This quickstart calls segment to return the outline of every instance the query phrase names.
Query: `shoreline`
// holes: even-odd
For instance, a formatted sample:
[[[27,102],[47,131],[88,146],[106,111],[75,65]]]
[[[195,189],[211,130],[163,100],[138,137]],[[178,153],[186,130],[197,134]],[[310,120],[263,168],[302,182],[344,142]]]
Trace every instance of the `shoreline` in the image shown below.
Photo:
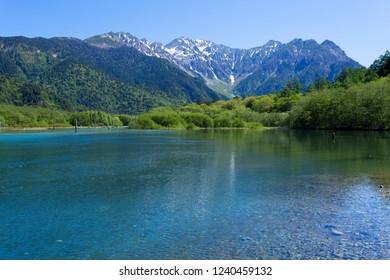
[[[0,131],[40,131],[49,130],[53,130],[53,129],[53,127],[18,127],[2,127],[1,129],[0,127]],[[55,127],[55,129],[54,130],[59,129],[68,129],[73,127]]]
[[[73,126],[66,126],[62,127],[54,127],[54,130],[53,127],[24,127],[26,128],[20,127],[1,127],[0,129],[0,133],[2,132],[21,131],[42,131],[49,130],[51,131],[65,129],[75,129],[75,127]],[[98,126],[94,127],[90,126],[77,126],[77,129],[97,129],[101,128],[106,129],[108,128],[105,126]],[[126,126],[121,126],[119,127],[114,127],[117,128],[126,128]],[[110,129],[112,128],[110,127],[109,127]]]
[[[303,130],[316,131],[363,131],[371,132],[369,131],[385,132],[389,132],[390,130],[382,130],[350,129],[352,130],[344,129],[303,129],[299,128],[277,127],[266,127],[266,126],[251,128],[253,127],[228,127],[208,128],[204,128],[198,127],[189,129],[185,128],[172,127],[156,128],[151,129],[135,128],[131,128],[127,126],[119,126],[117,127],[123,128],[127,128],[130,130],[190,130],[248,130],[292,130],[299,131]],[[74,129],[74,126],[60,126],[56,127],[40,127],[0,127],[0,132],[9,131],[42,131],[46,130],[69,129]],[[107,126],[78,126],[77,129],[100,128],[107,128]]]
[[[18,128],[5,127],[4,129],[4,127],[0,129],[0,131],[4,130],[5,131],[34,131],[49,130],[53,130],[52,128],[46,127],[40,127]]]

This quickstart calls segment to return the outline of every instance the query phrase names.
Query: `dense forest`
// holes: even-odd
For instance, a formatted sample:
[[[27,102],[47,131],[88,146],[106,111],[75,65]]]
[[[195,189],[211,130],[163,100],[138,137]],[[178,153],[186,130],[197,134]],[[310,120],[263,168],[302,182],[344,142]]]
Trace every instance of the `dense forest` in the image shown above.
[[[113,115],[101,110],[91,110],[75,113],[58,110],[47,96],[47,89],[35,84],[19,82],[11,78],[0,77],[0,101],[13,105],[0,105],[0,121],[3,126],[16,127],[67,126],[74,125],[76,120],[78,125],[89,126],[116,126],[125,125],[131,128],[148,129],[167,129],[180,128],[185,129],[208,128],[247,128],[280,127],[316,129],[355,129],[390,130],[390,52],[386,52],[373,63],[369,68],[345,69],[331,82],[322,77],[304,90],[297,79],[291,81],[278,93],[260,96],[253,96],[237,97],[230,100],[204,101],[189,104],[179,107],[173,103],[168,106],[161,104],[152,104],[149,112],[131,116],[123,114]],[[79,75],[88,69],[79,69],[74,75]],[[72,69],[80,67],[76,63]],[[109,102],[101,99],[96,102]],[[54,74],[52,79],[57,79]]]
[[[137,114],[148,111],[153,107],[171,105],[178,106],[188,103],[223,98],[206,86],[204,82],[191,76],[166,60],[144,55],[132,48],[124,47],[112,49],[105,49],[94,47],[78,39],[66,38],[51,38],[53,39],[14,37],[4,38],[0,37],[0,103],[21,106],[38,106],[48,108],[55,108],[69,111],[100,110],[112,113]]]

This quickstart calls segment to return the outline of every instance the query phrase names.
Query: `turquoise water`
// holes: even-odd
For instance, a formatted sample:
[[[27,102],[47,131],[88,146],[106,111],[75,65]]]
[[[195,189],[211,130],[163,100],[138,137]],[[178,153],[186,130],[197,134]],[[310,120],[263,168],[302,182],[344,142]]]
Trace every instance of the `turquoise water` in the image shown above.
[[[335,141],[331,140],[331,132],[313,131],[284,131],[280,130],[254,131],[237,130],[201,131],[134,131],[122,129],[80,129],[76,135],[72,130],[34,132],[0,133],[0,259],[390,259],[390,202],[370,178],[373,173],[390,174],[390,134],[369,132],[337,132]]]

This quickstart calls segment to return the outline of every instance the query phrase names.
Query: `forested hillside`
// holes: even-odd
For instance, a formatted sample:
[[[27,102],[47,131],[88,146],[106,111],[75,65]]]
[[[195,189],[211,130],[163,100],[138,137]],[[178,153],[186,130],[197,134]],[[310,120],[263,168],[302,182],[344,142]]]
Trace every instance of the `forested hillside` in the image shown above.
[[[16,105],[33,105],[46,106],[69,110],[98,109],[118,113],[136,114],[157,106],[168,105],[178,105],[193,102],[218,99],[222,97],[208,88],[200,79],[194,78],[165,60],[144,55],[132,48],[126,47],[114,49],[103,49],[94,47],[80,40],[71,38],[55,38],[49,39],[37,38],[11,37],[9,38],[0,38],[0,74],[4,78],[13,80],[9,83],[24,83],[13,89],[14,93],[9,89],[0,95],[7,95],[7,99],[0,99],[0,102]],[[23,95],[19,89],[24,86],[35,87],[39,93],[36,99],[42,99],[39,104],[34,104],[35,100],[30,101],[26,104],[25,100],[19,98]]]

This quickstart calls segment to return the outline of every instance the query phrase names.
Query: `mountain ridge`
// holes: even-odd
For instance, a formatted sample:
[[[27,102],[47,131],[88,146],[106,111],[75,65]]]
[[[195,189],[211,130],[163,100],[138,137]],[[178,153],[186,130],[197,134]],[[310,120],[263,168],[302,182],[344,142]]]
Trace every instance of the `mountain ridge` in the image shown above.
[[[124,32],[109,32],[82,40],[70,37],[55,37],[48,39],[39,37],[29,38],[21,36],[13,37],[0,37],[0,75],[41,86],[51,98],[46,104],[56,103],[65,104],[67,108],[74,110],[93,108],[98,109],[110,108],[111,111],[134,113],[145,111],[157,105],[169,104],[176,105],[194,102],[209,101],[224,98],[221,93],[229,97],[235,96],[260,95],[280,90],[290,81],[298,79],[304,88],[323,75],[328,80],[332,80],[345,68],[361,66],[348,57],[343,50],[332,41],[326,40],[320,44],[313,40],[295,39],[288,43],[270,40],[262,46],[246,49],[233,48],[206,40],[180,37],[165,45],[136,37]]]
[[[254,94],[258,95],[268,93],[274,90],[279,90],[290,80],[298,77],[303,86],[307,86],[320,76],[324,76],[331,81],[342,69],[350,67],[354,68],[362,66],[347,56],[343,50],[330,40],[326,40],[320,44],[313,39],[307,40],[295,39],[285,44],[275,40],[270,40],[264,45],[247,49],[233,48],[207,40],[191,39],[183,37],[177,38],[165,45],[157,42],[151,42],[146,39],[140,39],[126,32],[110,32],[88,38],[84,41],[97,47],[108,48],[123,46],[133,47],[145,55],[167,59],[183,70],[192,75],[204,79],[210,88],[226,95],[236,94],[241,95]],[[317,63],[316,67],[310,66],[310,61]],[[275,64],[275,59],[279,60],[279,65]],[[303,52],[305,56],[299,55]]]

